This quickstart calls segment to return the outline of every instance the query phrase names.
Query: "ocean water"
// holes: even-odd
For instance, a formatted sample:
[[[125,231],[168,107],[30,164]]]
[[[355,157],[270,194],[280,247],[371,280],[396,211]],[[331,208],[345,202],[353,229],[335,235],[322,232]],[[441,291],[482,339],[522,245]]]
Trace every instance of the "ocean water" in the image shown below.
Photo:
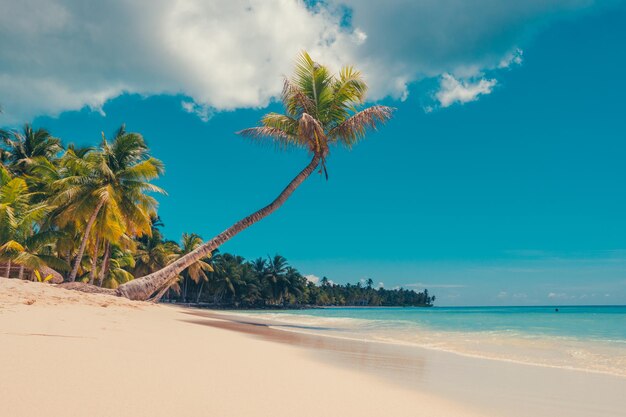
[[[606,373],[626,377],[626,306],[564,306],[555,311],[555,307],[444,307],[422,308],[329,308],[305,310],[233,312],[237,314],[268,321],[274,326],[283,330],[386,343],[406,345],[452,352],[463,355],[531,364]]]

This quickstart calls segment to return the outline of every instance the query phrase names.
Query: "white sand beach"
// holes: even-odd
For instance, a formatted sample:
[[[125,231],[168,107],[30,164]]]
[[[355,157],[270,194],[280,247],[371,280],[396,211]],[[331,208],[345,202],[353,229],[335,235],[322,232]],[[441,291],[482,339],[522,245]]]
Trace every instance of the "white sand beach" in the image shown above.
[[[247,323],[237,323],[213,313],[137,302],[105,295],[80,293],[31,282],[0,279],[0,391],[3,415],[14,417],[41,415],[50,416],[162,416],[185,415],[221,416],[439,416],[444,417],[535,416],[623,416],[623,394],[626,390],[626,378],[464,357],[450,353],[422,350],[409,352],[373,343],[339,342],[319,336],[305,336]]]

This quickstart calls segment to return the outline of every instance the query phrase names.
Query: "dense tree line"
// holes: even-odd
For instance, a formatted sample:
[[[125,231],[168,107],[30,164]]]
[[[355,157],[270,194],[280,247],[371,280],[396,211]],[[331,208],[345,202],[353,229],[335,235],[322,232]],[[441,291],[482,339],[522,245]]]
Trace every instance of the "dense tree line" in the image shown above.
[[[214,255],[210,260],[212,272],[195,277],[190,274],[183,274],[179,287],[167,294],[166,299],[175,302],[207,304],[213,306],[254,308],[324,306],[431,306],[436,296],[430,296],[427,289],[422,292],[400,288],[388,290],[381,287],[374,288],[372,278],[355,284],[336,284],[324,277],[318,282],[309,281],[281,255],[248,261],[239,256],[226,253]]]

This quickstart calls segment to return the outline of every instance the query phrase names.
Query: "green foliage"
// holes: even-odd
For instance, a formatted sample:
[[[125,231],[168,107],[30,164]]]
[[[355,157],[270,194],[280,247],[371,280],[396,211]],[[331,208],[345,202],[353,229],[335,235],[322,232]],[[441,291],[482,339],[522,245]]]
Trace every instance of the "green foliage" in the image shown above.
[[[20,131],[0,131],[0,147],[3,163],[0,167],[0,262],[34,270],[46,266],[61,272],[68,272],[70,263],[76,264],[81,277],[100,275],[100,283],[112,287],[133,279],[132,271],[135,267],[134,253],[140,237],[151,234],[152,218],[156,218],[157,202],[151,194],[165,192],[150,182],[163,173],[163,163],[149,155],[149,149],[140,134],[126,132],[123,125],[109,142],[103,135],[100,147],[80,148],[71,145],[64,149],[59,139],[51,136],[48,131],[27,125]],[[92,230],[87,230],[86,225],[98,207]],[[86,251],[78,250],[82,240]],[[119,256],[119,251],[126,253],[125,257]]]
[[[361,282],[354,285],[349,283],[342,285],[333,283],[325,277],[320,281],[319,285],[309,281],[281,255],[247,261],[241,256],[226,253],[214,255],[212,259],[214,270],[209,276],[207,285],[203,282],[195,282],[190,279],[184,282],[185,292],[169,292],[166,297],[168,301],[203,303],[216,307],[241,308],[294,308],[312,306],[431,306],[435,298],[429,295],[427,290],[420,292],[401,288],[389,290],[382,288],[373,289],[373,279],[366,280],[364,287]]]
[[[260,126],[243,130],[240,134],[257,140],[268,141],[281,148],[295,147],[304,149],[320,157],[321,168],[325,172],[325,160],[329,154],[331,145],[340,145],[350,148],[364,138],[368,129],[375,129],[390,119],[393,112],[392,108],[378,105],[359,110],[365,101],[367,86],[362,77],[361,73],[350,66],[343,67],[338,74],[332,74],[328,68],[315,62],[307,52],[302,52],[297,61],[293,77],[285,79],[282,97],[285,114],[271,113],[265,115],[261,120]]]

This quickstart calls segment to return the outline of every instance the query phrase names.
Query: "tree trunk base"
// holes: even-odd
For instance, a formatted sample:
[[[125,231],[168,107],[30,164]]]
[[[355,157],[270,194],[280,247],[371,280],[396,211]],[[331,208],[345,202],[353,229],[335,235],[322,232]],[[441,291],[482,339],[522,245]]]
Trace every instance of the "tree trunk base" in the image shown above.
[[[111,295],[116,296],[118,295],[115,290],[111,289],[98,287],[98,286],[80,282],[65,282],[67,283],[58,284],[57,287],[69,290],[73,290],[88,293],[93,293]]]

